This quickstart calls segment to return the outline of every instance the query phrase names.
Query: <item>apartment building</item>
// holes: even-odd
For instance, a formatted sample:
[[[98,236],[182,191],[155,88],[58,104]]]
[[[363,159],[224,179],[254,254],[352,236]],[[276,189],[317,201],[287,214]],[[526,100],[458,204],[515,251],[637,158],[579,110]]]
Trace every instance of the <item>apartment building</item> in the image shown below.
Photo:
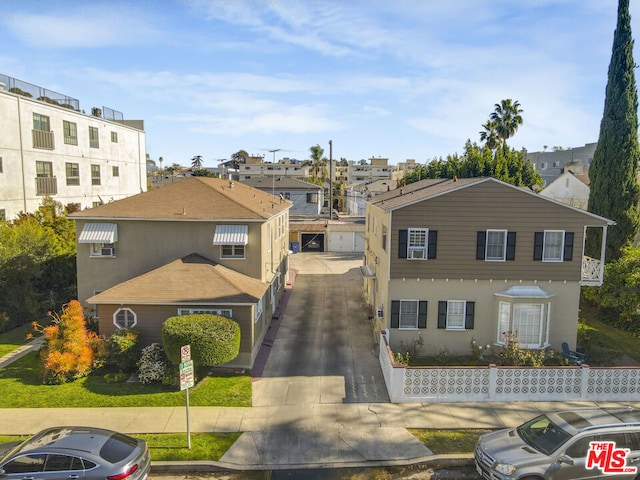
[[[21,212],[32,212],[38,209],[44,197],[49,196],[63,205],[73,204],[82,209],[124,198],[147,190],[145,133],[142,121],[124,120],[122,113],[105,107],[91,109],[91,114],[84,114],[77,99],[0,74],[0,219],[12,220]]]

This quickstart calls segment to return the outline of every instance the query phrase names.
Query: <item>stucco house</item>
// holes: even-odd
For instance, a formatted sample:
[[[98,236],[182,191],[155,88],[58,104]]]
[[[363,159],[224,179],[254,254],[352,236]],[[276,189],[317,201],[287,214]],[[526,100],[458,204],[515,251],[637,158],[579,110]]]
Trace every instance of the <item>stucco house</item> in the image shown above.
[[[422,180],[376,196],[367,205],[365,258],[363,267],[365,296],[374,313],[378,328],[388,331],[388,340],[393,350],[421,338],[424,342],[421,354],[436,355],[445,349],[452,355],[469,355],[472,340],[479,346],[502,347],[510,331],[516,334],[522,346],[533,349],[552,348],[559,352],[563,341],[575,348],[581,285],[601,285],[603,276],[604,250],[607,227],[612,221],[492,178],[454,179]],[[603,240],[599,259],[587,257],[584,252],[584,241],[586,229],[601,229]]]
[[[93,308],[98,320],[100,333],[108,335],[118,329],[135,326],[139,331],[142,344],[161,342],[161,325],[168,317],[190,313],[214,313],[229,317],[238,322],[241,328],[241,344],[239,356],[227,366],[251,368],[285,286],[288,269],[288,216],[291,202],[234,181],[203,177],[192,177],[176,183],[70,215],[76,224],[78,294],[80,302]]]
[[[282,198],[289,200],[293,203],[289,213],[292,215],[320,216],[324,203],[324,196],[323,189],[320,185],[314,184],[298,179],[291,177],[270,175],[272,176],[254,176],[250,178],[241,180],[242,183]]]
[[[588,174],[579,174],[577,175],[569,170],[561,175],[548,185],[544,189],[540,191],[540,195],[557,200],[572,206],[587,210],[590,191],[588,184]]]

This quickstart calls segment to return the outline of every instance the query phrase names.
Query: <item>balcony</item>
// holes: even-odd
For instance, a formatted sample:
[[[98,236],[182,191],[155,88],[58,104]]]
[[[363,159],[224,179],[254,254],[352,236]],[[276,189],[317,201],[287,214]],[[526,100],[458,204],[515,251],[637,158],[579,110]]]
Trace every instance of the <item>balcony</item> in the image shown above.
[[[32,130],[33,148],[42,149],[52,150],[55,148],[54,135],[52,131]]]
[[[582,260],[581,279],[580,284],[584,286],[601,286],[603,282],[604,268],[604,263],[600,260],[592,258],[593,257],[584,256]]]
[[[36,196],[51,196],[57,194],[57,177],[35,177],[36,187]]]

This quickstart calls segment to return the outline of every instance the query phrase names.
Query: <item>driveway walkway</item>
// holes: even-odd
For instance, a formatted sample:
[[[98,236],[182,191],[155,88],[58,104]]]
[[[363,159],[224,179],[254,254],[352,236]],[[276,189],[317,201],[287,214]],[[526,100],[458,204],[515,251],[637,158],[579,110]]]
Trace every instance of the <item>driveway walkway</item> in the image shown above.
[[[295,282],[266,363],[260,378],[256,379],[253,386],[253,406],[268,406],[367,402],[372,403],[389,401],[377,355],[370,322],[362,300],[362,275],[359,268],[362,263],[362,254],[308,253],[290,255],[290,268],[296,270]]]

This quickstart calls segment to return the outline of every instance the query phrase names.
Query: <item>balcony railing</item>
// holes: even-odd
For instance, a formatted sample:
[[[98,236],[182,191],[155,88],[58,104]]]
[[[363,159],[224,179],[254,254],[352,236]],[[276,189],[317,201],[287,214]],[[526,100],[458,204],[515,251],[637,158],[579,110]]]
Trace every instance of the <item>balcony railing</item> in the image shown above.
[[[582,262],[581,285],[590,286],[599,286],[603,284],[604,266],[602,261],[584,255]]]
[[[36,187],[36,196],[51,196],[57,194],[57,177],[35,177]]]
[[[44,131],[32,129],[33,148],[52,150],[55,148],[54,135],[52,131]]]

